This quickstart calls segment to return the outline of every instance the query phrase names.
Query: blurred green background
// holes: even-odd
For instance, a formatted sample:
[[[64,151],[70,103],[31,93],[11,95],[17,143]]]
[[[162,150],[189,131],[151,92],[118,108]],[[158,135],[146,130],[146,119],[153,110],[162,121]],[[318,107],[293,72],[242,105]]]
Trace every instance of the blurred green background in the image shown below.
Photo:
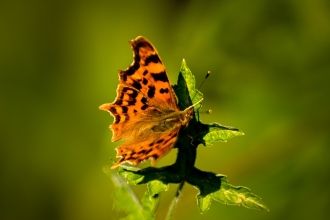
[[[124,215],[114,211],[111,195],[113,188],[111,181],[102,171],[102,166],[110,164],[115,155],[114,148],[121,143],[110,143],[112,134],[108,127],[113,120],[107,113],[97,110],[100,104],[113,101],[116,95],[117,79],[117,70],[126,68],[132,61],[132,53],[128,41],[139,35],[145,36],[156,46],[166,66],[170,80],[174,85],[183,57],[194,74],[199,85],[208,70],[213,73],[201,90],[204,94],[203,110],[212,109],[213,113],[201,115],[203,123],[217,122],[239,128],[245,132],[246,136],[233,138],[226,143],[217,143],[210,148],[198,147],[197,168],[227,175],[231,184],[247,186],[267,204],[271,212],[265,212],[230,206],[214,202],[206,214],[199,214],[196,204],[196,189],[188,185],[184,188],[182,198],[175,213],[175,219],[327,219],[330,214],[330,171],[329,105],[330,91],[330,2],[325,0],[213,1],[54,1],[14,1],[1,2],[0,11],[0,111],[1,115],[0,188],[0,219],[117,219]],[[177,185],[171,185],[170,191],[162,193],[157,213],[158,218],[163,220]],[[158,162],[157,166],[167,165],[175,161],[176,149]],[[133,187],[140,197],[146,190],[146,186]]]

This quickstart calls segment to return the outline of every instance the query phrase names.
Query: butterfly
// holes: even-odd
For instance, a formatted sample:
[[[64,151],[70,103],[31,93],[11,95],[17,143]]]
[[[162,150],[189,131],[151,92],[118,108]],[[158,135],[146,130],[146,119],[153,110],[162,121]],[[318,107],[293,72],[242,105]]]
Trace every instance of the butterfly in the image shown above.
[[[194,117],[194,110],[191,106],[183,110],[179,109],[176,96],[169,81],[165,68],[155,47],[145,37],[139,36],[129,42],[133,51],[133,63],[125,70],[119,70],[119,84],[117,90],[117,96],[113,102],[101,105],[99,109],[107,111],[114,117],[114,121],[110,128],[113,132],[112,142],[124,139],[128,139],[125,143],[116,148],[117,153],[116,157],[121,158],[110,168],[115,169],[121,164],[125,162],[136,165],[147,159],[151,159],[153,166],[156,160],[167,153],[174,146],[178,139],[181,128],[188,126],[189,121]]]

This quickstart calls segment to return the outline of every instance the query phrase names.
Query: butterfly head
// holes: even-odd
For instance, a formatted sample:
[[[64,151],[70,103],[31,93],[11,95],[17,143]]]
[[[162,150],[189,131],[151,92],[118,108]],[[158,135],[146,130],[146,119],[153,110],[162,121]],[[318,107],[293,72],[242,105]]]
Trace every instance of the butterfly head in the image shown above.
[[[189,121],[193,118],[194,114],[194,109],[192,108],[187,108],[187,109],[181,112],[180,117],[181,125],[184,127],[188,126]]]

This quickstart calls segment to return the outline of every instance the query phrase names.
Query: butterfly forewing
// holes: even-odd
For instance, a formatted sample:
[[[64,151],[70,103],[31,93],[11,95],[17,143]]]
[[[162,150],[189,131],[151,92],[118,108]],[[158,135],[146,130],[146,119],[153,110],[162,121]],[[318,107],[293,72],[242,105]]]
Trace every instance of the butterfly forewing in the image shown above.
[[[100,107],[103,110],[109,111],[114,118],[114,122],[110,127],[113,131],[113,136],[112,141],[116,141],[123,138],[127,138],[136,136],[136,133],[141,132],[142,127],[149,123],[146,108],[150,109],[148,99],[144,97],[142,93],[133,88],[120,84],[117,89],[117,96],[114,102],[109,104],[105,104]]]
[[[143,37],[138,37],[130,42],[134,54],[134,60],[132,64],[125,70],[120,72],[120,83],[134,88],[138,90],[148,98],[151,105],[162,106],[168,106],[169,108],[178,109],[177,104],[176,98],[174,94],[168,78],[166,72],[165,68],[155,48],[148,40]]]

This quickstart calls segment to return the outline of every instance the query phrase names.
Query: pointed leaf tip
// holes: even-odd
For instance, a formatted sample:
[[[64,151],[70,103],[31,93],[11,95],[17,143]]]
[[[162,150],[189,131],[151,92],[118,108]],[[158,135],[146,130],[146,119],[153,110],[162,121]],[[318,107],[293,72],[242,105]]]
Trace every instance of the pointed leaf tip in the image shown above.
[[[212,124],[205,125],[205,133],[199,137],[199,140],[206,146],[212,146],[214,142],[220,141],[223,142],[227,142],[227,140],[231,138],[236,136],[240,136],[244,135],[244,133],[238,129],[233,127],[228,126],[224,126],[220,124],[216,123],[212,123]]]
[[[261,199],[261,198],[252,193],[251,193],[250,189],[240,186],[237,187],[226,183],[224,184],[223,184],[219,190],[213,193],[212,194],[213,199],[227,205],[241,205],[246,208],[254,209],[258,210],[269,211],[268,207],[267,207]]]
[[[211,206],[211,202],[212,198],[211,195],[204,196],[198,195],[197,198],[197,202],[200,213],[202,214],[209,210],[210,206]]]

